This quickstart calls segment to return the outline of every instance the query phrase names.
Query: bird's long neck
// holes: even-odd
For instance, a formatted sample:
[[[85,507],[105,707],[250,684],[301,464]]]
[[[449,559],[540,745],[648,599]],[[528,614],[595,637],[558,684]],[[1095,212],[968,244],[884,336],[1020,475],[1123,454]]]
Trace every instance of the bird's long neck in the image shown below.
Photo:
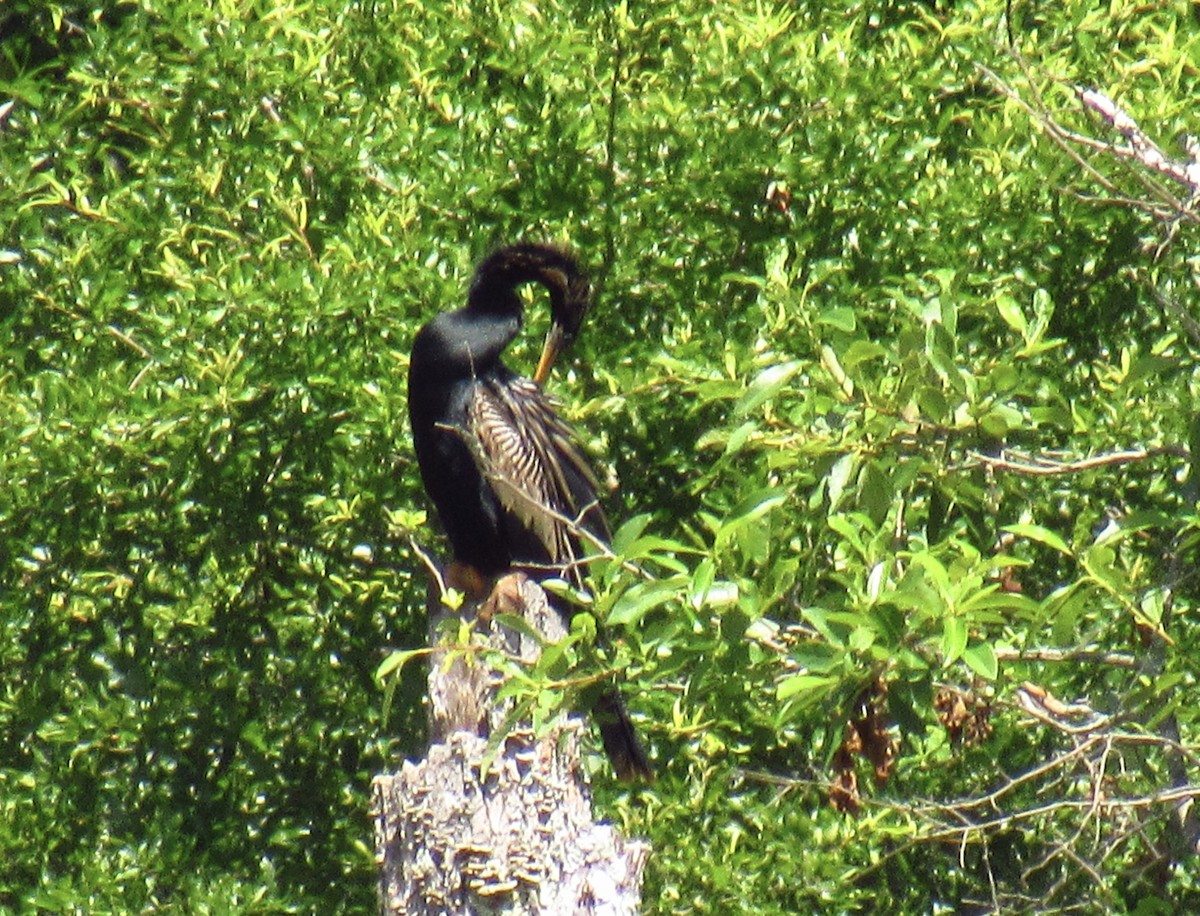
[[[430,323],[418,338],[418,346],[414,348],[414,367],[423,380],[427,371],[431,378],[475,378],[497,371],[504,350],[520,331],[522,319],[519,301],[517,307],[509,312],[473,309],[469,307],[443,314]],[[422,335],[430,339],[431,348],[427,348]]]
[[[520,313],[521,303],[515,292],[516,286],[535,281],[544,287],[550,295],[552,312],[559,313],[565,301],[573,295],[586,295],[587,285],[572,257],[552,247],[538,244],[520,244],[501,249],[484,260],[477,268],[468,296],[468,309],[479,311]]]

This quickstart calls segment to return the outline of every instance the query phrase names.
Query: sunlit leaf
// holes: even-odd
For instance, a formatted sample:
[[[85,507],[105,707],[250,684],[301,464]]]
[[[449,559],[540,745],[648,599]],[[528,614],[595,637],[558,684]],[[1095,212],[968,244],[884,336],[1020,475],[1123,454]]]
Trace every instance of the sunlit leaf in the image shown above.
[[[804,674],[790,676],[779,683],[776,690],[776,697],[781,702],[805,695],[810,695],[815,699],[828,693],[829,689],[836,684],[836,680],[830,677],[811,674]]]
[[[746,392],[734,407],[734,416],[744,416],[778,395],[802,367],[800,361],[790,361],[769,367],[758,374]]]
[[[1024,313],[1018,303],[1011,295],[1001,294],[995,299],[997,309],[1002,319],[1025,340],[1028,340],[1028,327]]]
[[[1045,545],[1063,554],[1070,555],[1071,549],[1059,534],[1042,526],[1024,523],[1019,523],[1003,526],[1003,530],[1020,537],[1026,538]]]
[[[962,653],[962,658],[975,673],[988,680],[995,680],[998,674],[998,660],[991,644],[986,642],[976,642],[964,649]]]

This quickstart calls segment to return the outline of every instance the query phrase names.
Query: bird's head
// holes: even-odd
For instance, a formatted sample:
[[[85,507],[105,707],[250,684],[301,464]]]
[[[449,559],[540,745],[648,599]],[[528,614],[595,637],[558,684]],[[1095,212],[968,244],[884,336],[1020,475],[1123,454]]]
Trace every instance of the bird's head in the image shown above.
[[[576,257],[567,250],[541,243],[521,243],[498,249],[485,259],[477,269],[468,298],[468,309],[486,312],[521,315],[521,301],[515,292],[516,287],[534,281],[546,289],[550,297],[551,324],[534,378],[540,384],[544,382],[559,354],[570,346],[577,336],[591,301],[591,286]]]

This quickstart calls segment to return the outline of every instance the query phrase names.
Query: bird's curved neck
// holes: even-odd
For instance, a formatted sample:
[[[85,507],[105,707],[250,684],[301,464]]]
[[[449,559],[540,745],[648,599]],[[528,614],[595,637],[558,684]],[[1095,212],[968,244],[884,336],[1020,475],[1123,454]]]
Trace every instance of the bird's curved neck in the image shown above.
[[[485,283],[477,282],[473,284],[469,293],[465,310],[480,320],[485,316],[499,316],[510,320],[514,318],[520,323],[524,312],[524,304],[516,291],[517,283],[497,281]]]
[[[471,352],[465,354],[478,368],[493,365],[523,327],[525,305],[515,288],[522,282],[526,282],[524,277],[514,276],[513,272],[495,270],[478,272],[470,290],[466,306],[453,313],[455,323],[459,325],[460,343]]]
[[[441,326],[443,359],[458,367],[457,372],[474,377],[492,371],[498,364],[504,350],[518,334],[523,323],[519,301],[515,310],[505,311],[467,307],[458,311],[444,314],[438,322]]]
[[[570,276],[578,272],[574,262],[555,249],[540,245],[514,245],[497,251],[487,258],[477,267],[468,296],[467,308],[476,311],[522,315],[523,305],[515,289],[525,283],[536,282],[542,285],[550,295],[552,312],[558,312],[569,289]]]

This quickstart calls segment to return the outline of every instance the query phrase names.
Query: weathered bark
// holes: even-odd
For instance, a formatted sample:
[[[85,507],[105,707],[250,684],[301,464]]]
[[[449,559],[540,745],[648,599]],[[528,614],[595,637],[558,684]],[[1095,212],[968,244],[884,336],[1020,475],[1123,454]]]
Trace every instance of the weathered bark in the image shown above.
[[[623,839],[612,826],[592,822],[590,791],[578,756],[583,722],[571,716],[538,740],[526,726],[509,730],[500,747],[490,754],[488,736],[500,729],[512,706],[494,699],[501,677],[475,653],[458,653],[446,664],[443,652],[432,655],[429,686],[432,743],[425,761],[404,763],[399,772],[375,777],[372,804],[379,866],[380,911],[384,916],[440,914],[635,914],[639,909],[642,872],[649,852],[648,844]],[[536,583],[520,582],[521,614],[548,640],[562,638],[563,624]],[[495,623],[477,623],[474,633],[481,643],[527,660],[537,657],[537,641]],[[439,604],[431,609],[431,633],[440,618],[472,619],[477,609],[465,607],[456,615]]]

